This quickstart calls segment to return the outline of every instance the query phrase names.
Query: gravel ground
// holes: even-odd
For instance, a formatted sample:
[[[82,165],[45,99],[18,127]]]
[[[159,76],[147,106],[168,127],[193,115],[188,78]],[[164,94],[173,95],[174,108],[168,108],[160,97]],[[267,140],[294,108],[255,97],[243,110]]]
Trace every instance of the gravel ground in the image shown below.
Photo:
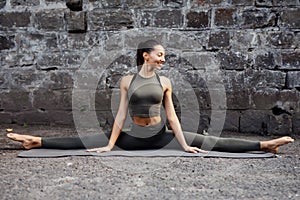
[[[5,138],[5,130],[8,126],[1,125],[0,129],[2,133],[0,137],[1,148],[0,152],[1,156],[0,168],[1,172],[0,193],[0,199],[77,199],[215,199],[296,199],[300,199],[300,136],[294,136],[296,142],[283,147],[277,158],[257,159],[193,158],[180,157],[176,158],[106,157],[74,157],[52,158],[18,158],[17,154],[22,151],[20,145]],[[66,127],[33,126],[29,127],[13,126],[14,130],[19,133],[29,133],[35,135],[51,136],[58,135],[74,135],[74,130]],[[228,133],[221,135],[263,140],[271,139],[271,136],[263,136]]]

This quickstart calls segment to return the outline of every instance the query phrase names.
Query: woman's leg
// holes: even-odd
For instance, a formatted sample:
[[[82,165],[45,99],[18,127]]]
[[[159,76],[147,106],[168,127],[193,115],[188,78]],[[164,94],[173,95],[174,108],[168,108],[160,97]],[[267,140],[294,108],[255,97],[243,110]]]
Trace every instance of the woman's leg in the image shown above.
[[[59,149],[77,149],[92,148],[99,147],[107,145],[109,136],[110,135],[109,133],[105,134],[98,134],[79,137],[80,136],[60,137],[40,137],[28,135],[25,135],[10,133],[6,136],[11,139],[22,143],[23,147],[26,149],[38,148]]]
[[[255,141],[242,139],[232,138],[225,138],[213,136],[205,136],[200,134],[189,132],[184,132],[185,139],[189,145],[198,147],[204,150],[209,150],[227,152],[238,152],[257,151],[261,151],[277,153],[278,151],[278,147],[289,143],[295,141],[290,137],[283,137],[272,140],[264,141]],[[172,131],[168,130],[161,136],[160,140],[157,141],[156,146],[158,148],[179,149],[182,150],[182,148],[176,139]]]
[[[193,146],[196,146],[205,150],[209,150],[229,152],[241,152],[254,151],[258,151],[263,150],[261,151],[269,152],[278,153],[278,147],[289,143],[295,141],[290,137],[286,137],[288,136],[278,138],[276,139],[265,141],[255,141],[242,139],[232,138],[224,138],[213,136],[206,136],[194,133],[188,132],[184,132],[187,142]]]

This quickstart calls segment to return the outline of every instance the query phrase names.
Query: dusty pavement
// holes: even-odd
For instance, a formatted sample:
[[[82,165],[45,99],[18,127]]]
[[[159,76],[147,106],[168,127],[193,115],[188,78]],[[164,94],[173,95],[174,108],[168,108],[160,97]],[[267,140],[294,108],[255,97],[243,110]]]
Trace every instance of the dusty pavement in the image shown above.
[[[300,199],[300,136],[295,137],[295,142],[282,148],[277,158],[259,159],[236,159],[214,158],[139,158],[117,157],[74,157],[52,158],[17,158],[17,154],[22,151],[20,145],[5,138],[5,125],[0,126],[1,133],[0,140],[1,148],[0,152],[1,156],[0,168],[1,172],[0,191],[0,199],[77,199],[215,199]],[[32,126],[28,127],[14,126],[15,131],[19,133],[28,132],[35,135],[51,136],[56,135],[73,135],[75,131],[70,128],[60,127]],[[243,135],[239,134],[237,137],[266,140],[273,137],[267,136]],[[232,134],[224,134],[221,136],[232,136]]]

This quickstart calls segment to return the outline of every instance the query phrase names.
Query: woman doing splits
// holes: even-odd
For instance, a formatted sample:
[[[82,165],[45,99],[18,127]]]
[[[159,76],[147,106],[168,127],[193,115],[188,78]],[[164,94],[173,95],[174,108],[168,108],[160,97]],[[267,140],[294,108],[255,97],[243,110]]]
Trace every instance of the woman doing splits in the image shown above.
[[[118,111],[111,132],[104,134],[98,134],[81,137],[77,136],[71,137],[40,137],[11,133],[7,134],[8,138],[22,143],[25,149],[40,148],[65,149],[83,149],[87,148],[89,152],[98,152],[98,153],[111,151],[115,146],[125,150],[136,150],[168,148],[175,149],[181,149],[187,152],[196,153],[200,152],[205,153],[209,150],[231,152],[261,151],[277,153],[278,147],[294,141],[291,137],[286,136],[271,140],[265,141],[254,141],[232,138],[223,138],[212,136],[205,136],[200,134],[182,131],[180,123],[174,109],[172,98],[172,89],[170,80],[164,76],[159,76],[155,71],[160,70],[165,62],[165,51],[162,45],[158,42],[154,40],[149,40],[138,44],[136,59],[139,70],[135,75],[127,75],[121,78],[120,87],[121,96]],[[128,109],[133,122],[132,129],[126,132],[122,130],[126,117]],[[172,130],[167,130],[166,126],[162,119],[160,111],[163,104],[167,119]]]

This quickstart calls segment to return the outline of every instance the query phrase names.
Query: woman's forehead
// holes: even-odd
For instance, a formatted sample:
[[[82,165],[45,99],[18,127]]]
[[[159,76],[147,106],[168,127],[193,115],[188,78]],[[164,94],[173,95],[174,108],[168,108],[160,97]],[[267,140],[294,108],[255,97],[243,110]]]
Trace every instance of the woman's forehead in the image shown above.
[[[154,50],[157,51],[161,52],[165,52],[165,50],[163,46],[161,45],[156,45],[155,47],[154,45]]]

